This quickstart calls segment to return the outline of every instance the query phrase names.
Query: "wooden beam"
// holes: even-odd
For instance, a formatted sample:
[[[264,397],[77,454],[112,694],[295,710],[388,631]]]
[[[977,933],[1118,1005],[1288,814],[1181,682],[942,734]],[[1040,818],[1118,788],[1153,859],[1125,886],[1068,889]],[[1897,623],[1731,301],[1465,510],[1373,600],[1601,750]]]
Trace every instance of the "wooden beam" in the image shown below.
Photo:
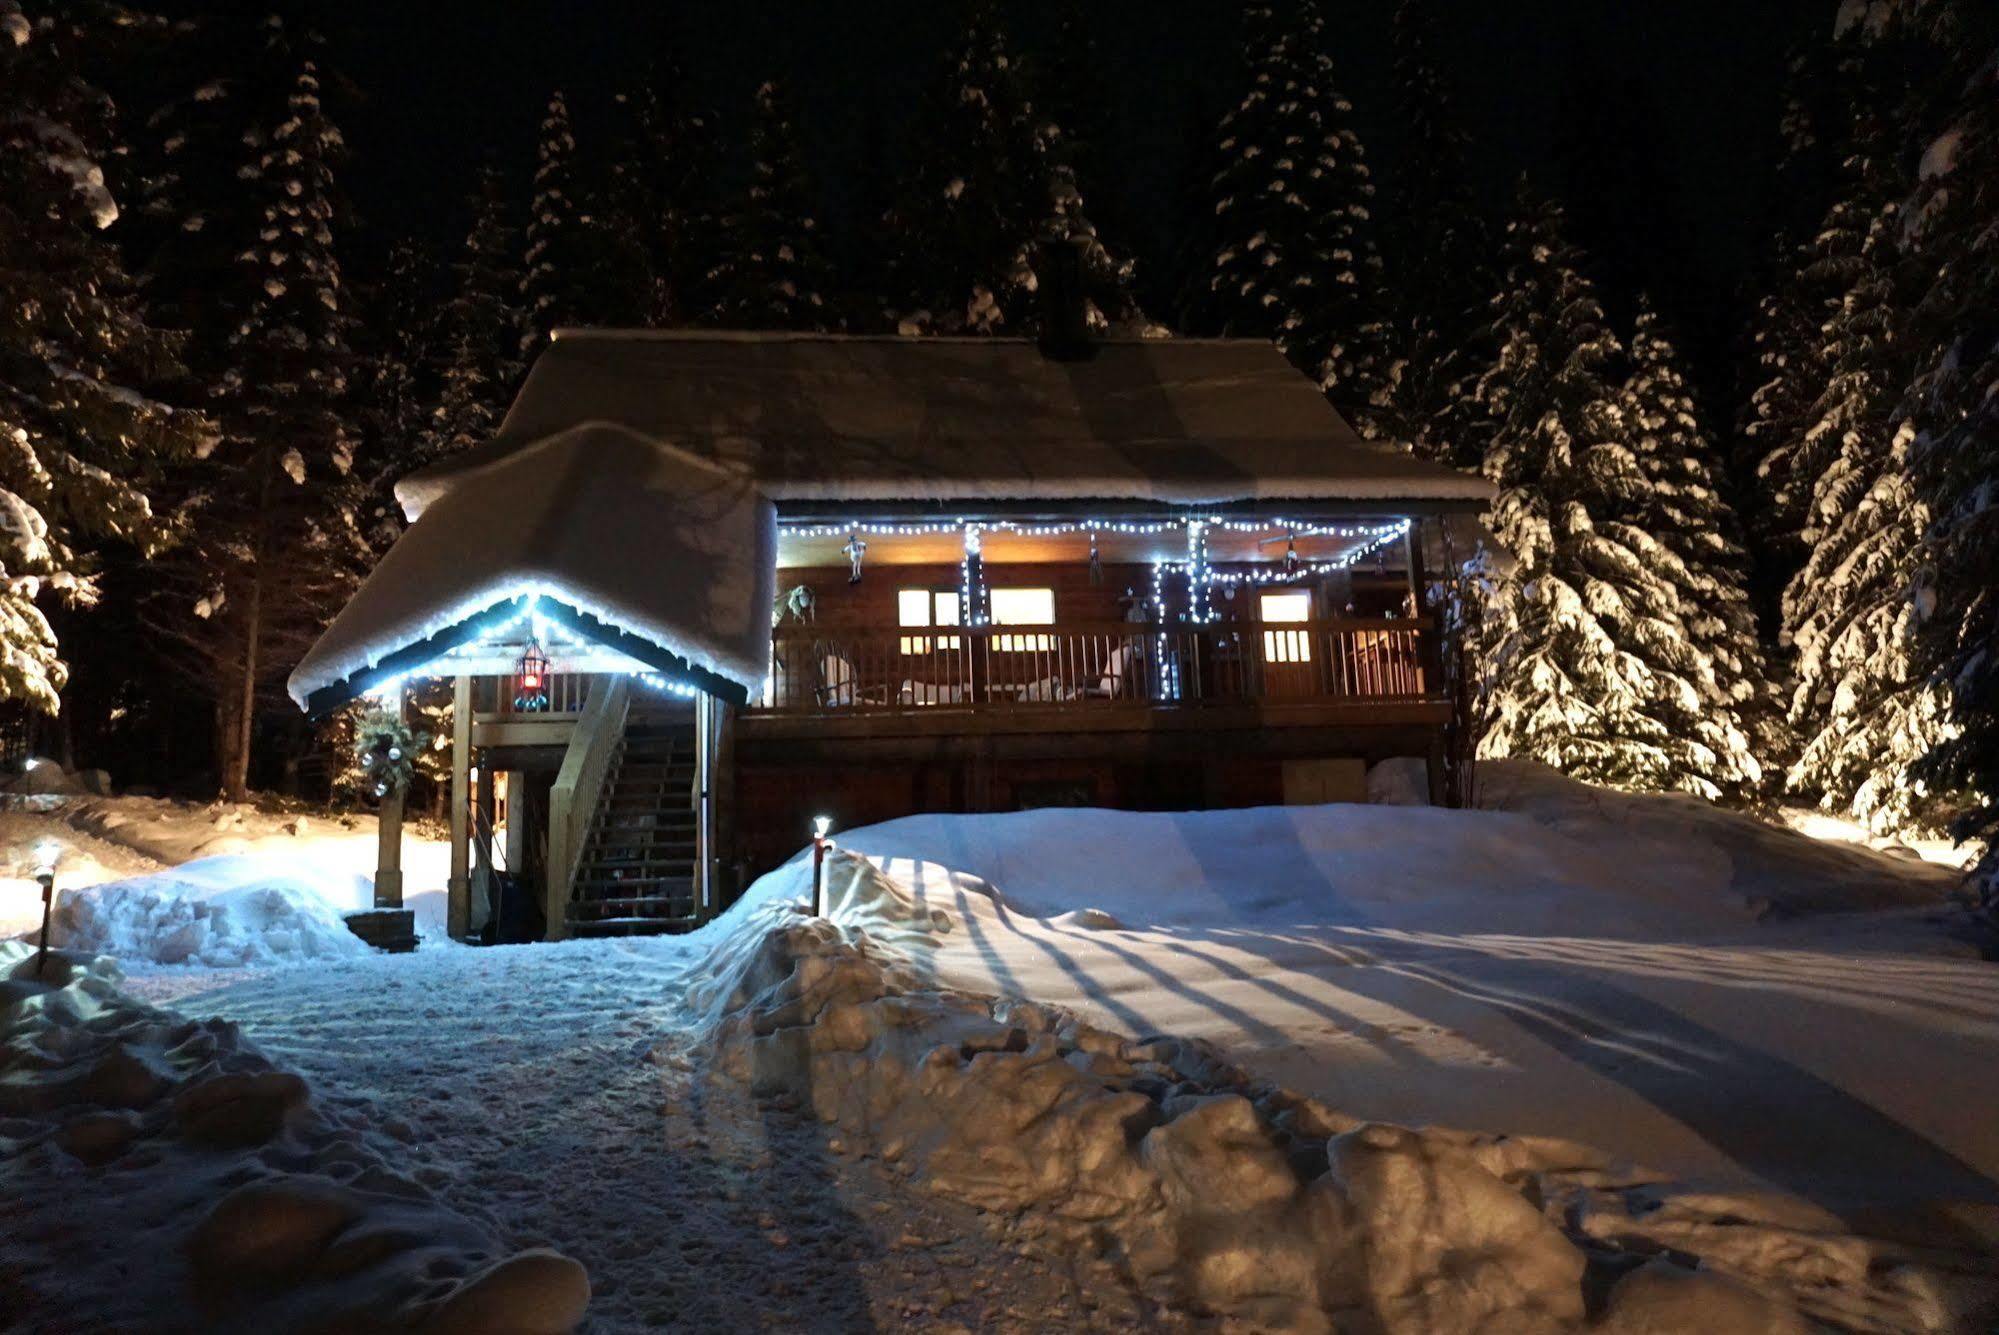
[[[455,677],[453,695],[449,825],[450,839],[450,868],[447,886],[447,932],[455,941],[469,935],[471,905],[469,827],[471,732],[471,677],[462,674]]]
[[[401,838],[406,794],[399,789],[383,797],[378,808],[378,859],[373,890],[373,904],[376,909],[401,909],[403,905],[403,873],[401,867]],[[406,719],[407,693],[399,688],[396,693],[396,718]]]

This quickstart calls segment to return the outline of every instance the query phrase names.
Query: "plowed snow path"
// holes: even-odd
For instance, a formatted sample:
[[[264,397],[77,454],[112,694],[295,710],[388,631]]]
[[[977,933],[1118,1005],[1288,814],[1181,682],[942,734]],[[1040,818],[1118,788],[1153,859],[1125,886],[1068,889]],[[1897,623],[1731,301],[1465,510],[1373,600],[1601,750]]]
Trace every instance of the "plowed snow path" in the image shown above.
[[[188,1013],[232,1018],[275,1060],[306,1075],[323,1101],[367,1107],[376,1124],[408,1143],[413,1174],[466,1214],[492,1219],[512,1246],[552,1245],[588,1267],[595,1291],[588,1330],[983,1331],[1180,1328],[1177,1319],[1137,1311],[1072,1259],[1036,1255],[1031,1239],[998,1234],[999,1222],[912,1191],[874,1161],[855,1160],[810,1117],[745,1102],[709,1105],[683,1044],[680,971],[693,952],[673,939],[473,950],[444,948],[259,974],[164,972],[133,977],[129,990]]]

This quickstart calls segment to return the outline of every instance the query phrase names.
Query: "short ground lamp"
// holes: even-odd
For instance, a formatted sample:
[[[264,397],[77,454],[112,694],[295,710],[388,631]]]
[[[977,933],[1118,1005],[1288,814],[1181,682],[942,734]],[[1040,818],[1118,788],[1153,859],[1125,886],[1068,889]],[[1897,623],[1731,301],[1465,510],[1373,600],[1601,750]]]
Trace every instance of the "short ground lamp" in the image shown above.
[[[812,909],[814,916],[824,916],[825,901],[824,890],[824,862],[827,851],[832,845],[829,834],[832,822],[830,817],[822,815],[813,818],[813,892]]]
[[[61,851],[60,845],[51,840],[44,840],[36,845],[34,852],[36,864],[34,876],[41,888],[43,912],[36,966],[36,977],[42,977],[46,960],[54,883],[57,864]]]

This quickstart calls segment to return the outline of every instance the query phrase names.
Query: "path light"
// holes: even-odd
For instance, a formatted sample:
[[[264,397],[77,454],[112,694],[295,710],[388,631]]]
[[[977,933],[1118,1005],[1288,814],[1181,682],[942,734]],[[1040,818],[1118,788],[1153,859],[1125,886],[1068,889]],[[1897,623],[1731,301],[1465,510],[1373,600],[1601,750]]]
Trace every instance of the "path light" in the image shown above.
[[[813,843],[814,849],[813,872],[813,916],[824,916],[824,862],[826,851],[831,845],[828,837],[832,823],[832,817],[821,815],[813,818]]]
[[[53,889],[57,864],[62,850],[60,845],[52,840],[42,840],[34,849],[36,864],[34,875],[41,888],[43,908],[41,931],[35,971],[38,979],[43,975],[47,952]]]

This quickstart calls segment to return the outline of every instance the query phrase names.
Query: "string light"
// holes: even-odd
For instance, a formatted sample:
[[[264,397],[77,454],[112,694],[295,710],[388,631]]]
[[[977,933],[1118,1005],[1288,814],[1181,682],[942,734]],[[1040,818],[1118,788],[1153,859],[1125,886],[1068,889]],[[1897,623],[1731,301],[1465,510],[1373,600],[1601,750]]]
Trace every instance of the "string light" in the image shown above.
[[[1121,520],[1088,518],[1071,521],[1027,522],[967,518],[909,522],[876,522],[780,523],[780,534],[798,538],[851,537],[855,535],[899,536],[930,536],[955,534],[974,524],[989,533],[1001,532],[1024,537],[1044,537],[1096,532],[1128,536],[1152,536],[1182,530],[1194,522],[1235,533],[1288,531],[1300,537],[1365,538],[1380,532],[1380,525],[1300,522],[1279,516],[1267,519],[1232,519],[1221,516],[1193,516],[1160,520]]]

